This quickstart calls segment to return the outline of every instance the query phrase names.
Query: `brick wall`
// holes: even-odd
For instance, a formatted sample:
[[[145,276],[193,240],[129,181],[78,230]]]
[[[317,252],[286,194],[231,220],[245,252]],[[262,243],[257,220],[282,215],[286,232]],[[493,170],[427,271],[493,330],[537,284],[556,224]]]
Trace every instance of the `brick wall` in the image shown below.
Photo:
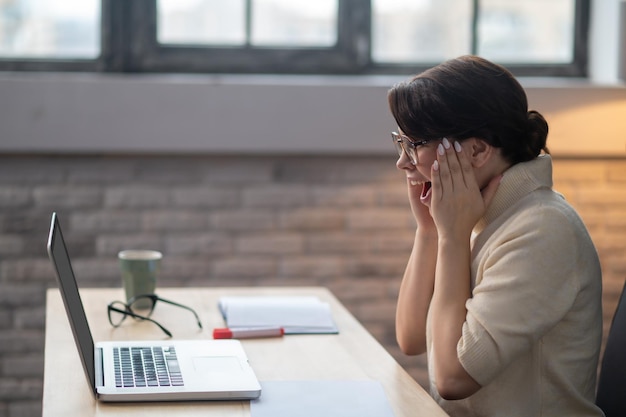
[[[0,156],[0,417],[40,416],[43,372],[45,289],[55,285],[45,246],[51,211],[59,212],[80,286],[88,287],[119,286],[116,252],[133,247],[155,248],[164,252],[161,286],[326,285],[419,382],[426,383],[422,358],[408,358],[400,354],[395,344],[393,325],[396,293],[412,241],[413,225],[406,199],[403,175],[396,171],[392,155],[377,157],[301,156],[179,156],[165,157],[143,156]],[[605,326],[609,324],[626,271],[626,159],[567,160],[555,161],[555,187],[563,192],[584,217],[601,255],[605,285]]]

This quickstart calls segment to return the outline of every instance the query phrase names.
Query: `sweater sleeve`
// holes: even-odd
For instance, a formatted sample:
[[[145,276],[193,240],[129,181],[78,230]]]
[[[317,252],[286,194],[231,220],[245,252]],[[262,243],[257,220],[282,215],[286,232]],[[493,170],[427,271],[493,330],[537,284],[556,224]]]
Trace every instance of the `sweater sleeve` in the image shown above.
[[[567,215],[555,206],[534,204],[534,207],[523,210],[500,226],[485,247],[477,269],[477,284],[473,290],[472,297],[466,302],[467,316],[457,348],[460,361],[468,373],[479,383],[484,386],[492,380],[518,356],[530,350],[533,344],[562,319],[571,307],[579,290],[579,285],[575,271],[578,254],[575,229]]]

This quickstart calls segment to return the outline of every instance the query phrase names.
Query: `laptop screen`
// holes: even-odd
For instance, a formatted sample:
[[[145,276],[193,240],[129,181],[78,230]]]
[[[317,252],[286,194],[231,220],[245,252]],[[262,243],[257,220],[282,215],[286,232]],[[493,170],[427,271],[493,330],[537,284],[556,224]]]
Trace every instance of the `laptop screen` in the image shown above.
[[[73,333],[85,371],[90,384],[95,393],[95,387],[94,344],[82,303],[68,253],[61,231],[57,215],[53,212],[47,248],[49,256],[55,268],[58,282]]]

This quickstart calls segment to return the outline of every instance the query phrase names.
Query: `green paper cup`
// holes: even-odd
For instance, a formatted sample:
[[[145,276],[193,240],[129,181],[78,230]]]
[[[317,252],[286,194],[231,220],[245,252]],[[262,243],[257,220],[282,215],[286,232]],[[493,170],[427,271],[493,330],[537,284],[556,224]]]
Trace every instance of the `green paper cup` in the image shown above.
[[[118,253],[118,258],[121,271],[122,281],[125,292],[127,302],[135,296],[145,294],[155,294],[157,280],[160,270],[160,265],[162,257],[162,253],[154,250],[125,250]],[[140,308],[149,308],[151,304],[148,299],[143,305],[140,303],[132,305]]]

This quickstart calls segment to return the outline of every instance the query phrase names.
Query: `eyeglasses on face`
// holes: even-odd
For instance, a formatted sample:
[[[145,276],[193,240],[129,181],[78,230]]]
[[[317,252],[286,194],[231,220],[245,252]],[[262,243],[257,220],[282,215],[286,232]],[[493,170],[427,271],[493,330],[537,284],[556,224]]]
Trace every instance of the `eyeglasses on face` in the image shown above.
[[[413,165],[417,165],[418,161],[417,148],[426,144],[433,141],[433,139],[428,139],[424,140],[414,141],[403,134],[393,131],[395,132],[391,132],[392,141],[400,157],[405,153]]]
[[[198,315],[193,309],[184,305],[168,300],[161,298],[154,294],[144,294],[133,297],[126,303],[119,301],[112,302],[107,306],[109,323],[114,327],[119,327],[128,315],[138,320],[150,321],[159,327],[167,336],[172,337],[171,332],[159,323],[150,317],[155,307],[157,301],[180,307],[189,311],[193,314],[200,329],[202,329],[202,325]]]

